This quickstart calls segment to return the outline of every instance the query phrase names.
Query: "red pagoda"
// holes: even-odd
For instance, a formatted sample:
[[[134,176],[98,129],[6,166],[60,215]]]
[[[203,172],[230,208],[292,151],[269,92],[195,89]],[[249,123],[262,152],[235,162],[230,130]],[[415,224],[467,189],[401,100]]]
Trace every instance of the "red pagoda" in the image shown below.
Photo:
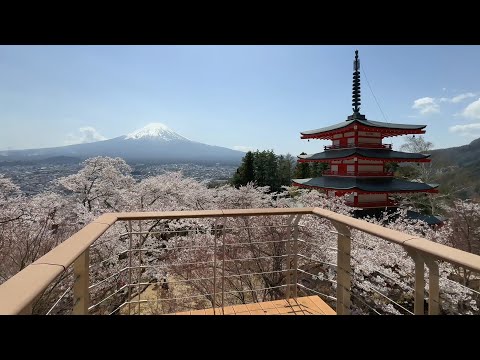
[[[429,155],[422,154],[393,151],[390,144],[383,144],[383,138],[412,134],[424,134],[426,125],[395,124],[368,120],[360,112],[361,99],[360,94],[360,63],[357,50],[355,54],[353,80],[353,97],[352,101],[353,113],[346,121],[330,126],[314,130],[301,132],[301,139],[313,139],[332,140],[332,145],[324,147],[324,152],[314,154],[298,156],[298,162],[320,162],[329,164],[329,168],[321,177],[292,180],[294,186],[323,190],[330,194],[339,196],[347,194],[347,204],[356,208],[371,209],[397,206],[389,195],[403,193],[434,193],[438,192],[436,184],[428,184],[395,179],[393,172],[388,172],[386,163],[415,162],[430,162]]]

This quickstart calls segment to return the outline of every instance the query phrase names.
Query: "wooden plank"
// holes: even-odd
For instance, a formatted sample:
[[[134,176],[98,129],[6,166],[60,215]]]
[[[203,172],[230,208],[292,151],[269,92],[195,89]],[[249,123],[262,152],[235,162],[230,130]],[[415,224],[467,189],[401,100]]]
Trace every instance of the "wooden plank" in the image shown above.
[[[224,308],[224,315],[235,315],[234,307],[233,306],[229,306]]]
[[[177,315],[190,315],[191,313],[191,311],[186,311],[184,312],[179,312],[175,314]]]
[[[298,303],[301,304],[303,310],[308,311],[308,312],[313,314],[322,315],[324,314],[323,310],[313,302],[313,300],[309,297],[303,297],[297,299]]]
[[[247,311],[241,312],[236,312],[235,315],[250,315],[250,313],[247,309]]]
[[[290,299],[288,299],[287,302],[289,306],[298,306],[298,303],[296,299],[292,298]]]
[[[336,312],[326,303],[318,296],[311,296],[310,298],[322,311],[325,315],[336,315]]]
[[[302,297],[295,299],[283,300],[279,300],[257,303],[233,305],[224,308],[224,314],[227,315],[326,315],[336,315],[335,311],[328,306],[321,298],[315,295],[316,296]],[[181,312],[170,314],[171,315],[213,315],[213,308],[208,309],[194,310]],[[222,312],[221,308],[215,308],[216,315],[221,315]]]
[[[201,309],[199,310],[191,311],[191,315],[205,315],[205,309]]]
[[[295,315],[295,311],[292,309],[288,307],[284,307],[280,308],[277,308],[278,313],[281,315]]]
[[[250,310],[250,314],[253,315],[266,315],[266,310],[264,310],[260,308],[256,310]]]
[[[244,304],[240,304],[238,305],[234,305],[233,308],[236,314],[243,312],[249,312],[249,311],[246,305]]]
[[[210,315],[221,314],[221,309],[217,308],[216,307],[215,312],[213,308],[208,308],[210,309],[205,309],[205,315]]]
[[[279,304],[280,308],[282,305],[280,304],[285,304],[286,302],[285,300],[281,300],[279,301],[273,301],[263,302],[259,303],[259,304],[265,315],[279,315],[280,313],[276,306],[276,304]]]
[[[271,303],[277,308],[283,306],[289,306],[289,302],[288,304],[287,300],[283,299],[281,300],[277,300],[269,302]]]
[[[263,302],[259,303],[261,307],[263,310],[267,310],[276,309],[276,307],[273,301],[268,301],[270,302]]]
[[[288,301],[289,305],[288,307],[296,314],[304,315],[303,312],[302,306],[300,305],[296,299],[289,299]]]
[[[293,308],[294,311],[296,315],[305,315],[305,310],[301,307],[297,307],[299,308]]]
[[[280,314],[277,308],[273,307],[274,308],[263,309],[265,313],[265,315],[278,315]]]
[[[288,306],[283,306],[277,307],[277,311],[278,310],[280,314],[290,314],[288,313],[295,314],[303,314],[301,307],[297,305],[292,306],[290,305],[286,305]]]
[[[247,308],[250,312],[260,310],[262,310],[262,308],[260,304],[261,303],[249,303],[251,304],[246,304]]]

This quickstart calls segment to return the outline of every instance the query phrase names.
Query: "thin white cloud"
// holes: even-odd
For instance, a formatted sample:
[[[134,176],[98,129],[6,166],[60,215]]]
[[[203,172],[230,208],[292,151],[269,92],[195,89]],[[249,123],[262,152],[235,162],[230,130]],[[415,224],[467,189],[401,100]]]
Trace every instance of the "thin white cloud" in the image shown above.
[[[472,124],[456,125],[455,125],[449,128],[449,132],[456,133],[462,136],[471,137],[476,137],[480,136],[480,123],[470,123]]]
[[[68,134],[64,144],[68,145],[86,143],[96,142],[97,141],[106,140],[107,138],[99,133],[96,129],[90,126],[89,126],[79,128],[77,134]]]
[[[476,96],[477,95],[471,92],[469,92],[467,93],[460,94],[452,98],[451,101],[453,103],[457,103],[462,102],[462,101]]]
[[[462,115],[467,118],[472,119],[480,119],[480,97],[479,99],[471,103],[463,110]]]
[[[477,93],[467,92],[466,93],[462,93],[454,96],[450,98],[448,97],[432,98],[434,97],[426,97],[420,98],[414,101],[412,108],[418,110],[420,114],[425,115],[437,113],[440,113],[440,108],[439,103],[451,103],[455,104],[460,103],[466,100],[477,96]],[[468,115],[464,115],[468,117]]]
[[[233,145],[233,149],[244,152],[252,151],[252,152],[256,151],[256,149],[252,147],[248,146],[238,145],[234,146]]]
[[[459,103],[465,100],[476,96],[476,94],[471,92],[466,92],[468,93],[463,93],[455,96],[451,98],[443,97],[438,99],[439,103],[440,102]]]
[[[435,99],[431,97],[424,97],[418,99],[414,101],[412,108],[418,110],[422,114],[431,114],[440,112],[438,104],[437,104]]]

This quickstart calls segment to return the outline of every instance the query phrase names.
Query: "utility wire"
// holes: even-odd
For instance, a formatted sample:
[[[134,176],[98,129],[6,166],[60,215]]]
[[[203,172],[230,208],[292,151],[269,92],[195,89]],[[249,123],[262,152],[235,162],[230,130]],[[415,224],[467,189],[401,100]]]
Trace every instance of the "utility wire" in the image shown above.
[[[377,98],[374,93],[367,76],[363,65],[361,68],[362,71],[368,86],[376,103],[379,108],[380,112],[381,112],[384,119],[388,124],[389,122],[377,99]],[[392,149],[393,147],[393,136],[391,141],[392,145]]]

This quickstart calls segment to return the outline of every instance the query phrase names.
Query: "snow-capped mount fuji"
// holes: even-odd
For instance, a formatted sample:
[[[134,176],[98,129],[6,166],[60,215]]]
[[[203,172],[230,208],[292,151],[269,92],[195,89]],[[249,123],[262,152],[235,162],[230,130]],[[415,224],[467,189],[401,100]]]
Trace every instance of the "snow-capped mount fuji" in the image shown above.
[[[184,140],[190,140],[178,134],[169,128],[165,125],[161,123],[150,123],[144,127],[133,132],[127,135],[124,139],[132,139],[136,140],[141,139],[151,139],[167,141]]]
[[[101,156],[120,157],[130,162],[170,163],[239,164],[245,153],[227,148],[209,145],[190,140],[178,134],[163,124],[159,123],[151,123],[126,135],[107,140],[50,148],[20,150],[0,151],[0,161],[11,161],[26,160],[30,161],[43,160],[54,157],[66,157],[83,159],[95,156]]]

